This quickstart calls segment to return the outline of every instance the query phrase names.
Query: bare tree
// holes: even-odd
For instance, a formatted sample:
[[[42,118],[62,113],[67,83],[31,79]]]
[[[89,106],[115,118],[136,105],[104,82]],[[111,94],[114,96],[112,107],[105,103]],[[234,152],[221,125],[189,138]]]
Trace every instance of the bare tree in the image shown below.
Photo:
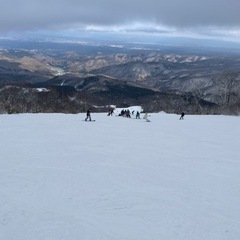
[[[194,97],[196,108],[196,112],[202,111],[203,109],[201,105],[201,100],[204,99],[205,90],[206,86],[206,84],[204,80],[205,79],[200,79],[202,80],[198,80],[194,85],[193,90],[192,88],[192,93]]]
[[[217,81],[217,86],[220,98],[221,104],[223,106],[229,107],[232,103],[235,103],[239,97],[239,81],[238,79],[239,73],[235,72],[224,72],[219,78]]]

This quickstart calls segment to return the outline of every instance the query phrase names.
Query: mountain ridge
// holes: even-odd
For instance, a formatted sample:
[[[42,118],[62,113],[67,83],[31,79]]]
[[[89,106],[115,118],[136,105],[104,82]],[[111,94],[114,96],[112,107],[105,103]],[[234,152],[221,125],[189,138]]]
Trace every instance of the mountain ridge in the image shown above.
[[[239,111],[240,87],[239,75],[240,63],[240,58],[238,54],[233,55],[225,53],[215,54],[203,52],[198,54],[174,52],[165,50],[119,48],[108,46],[81,46],[74,44],[64,44],[44,43],[39,45],[39,49],[10,49],[0,50],[0,86],[12,85],[20,87],[26,85],[30,88],[44,88],[53,90],[64,96],[65,102],[67,97],[74,99],[71,95],[75,95],[76,99],[80,99],[80,94],[85,99],[83,105],[97,105],[98,101],[103,105],[108,105],[115,101],[119,104],[129,105],[147,102],[146,108],[155,111],[163,110],[170,111],[178,111],[182,108],[187,108],[185,103],[189,103],[189,111],[201,113],[213,112],[218,113],[235,113]],[[163,104],[155,104],[160,95],[165,99]],[[225,86],[223,81],[234,82],[234,84]],[[181,102],[182,107],[179,106],[173,96]],[[203,105],[213,106],[212,111],[209,106],[207,111]],[[175,102],[175,107],[168,102]],[[166,95],[172,100],[167,100]],[[191,103],[190,98],[195,99]],[[178,98],[187,99],[182,101]],[[84,108],[80,107],[77,111]]]

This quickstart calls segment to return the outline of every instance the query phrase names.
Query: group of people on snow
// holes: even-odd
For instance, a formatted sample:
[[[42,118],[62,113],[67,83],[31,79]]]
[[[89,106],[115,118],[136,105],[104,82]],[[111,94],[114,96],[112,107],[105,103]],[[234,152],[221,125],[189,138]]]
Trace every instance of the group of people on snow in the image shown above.
[[[120,116],[124,117],[131,118],[131,114],[129,109],[126,110],[122,109],[119,115]]]
[[[123,108],[119,114],[119,116],[121,116],[129,118],[134,118],[135,116],[136,119],[140,119],[140,113],[138,110],[135,115],[135,111],[134,109],[131,113],[129,109],[125,110]]]
[[[129,109],[126,110],[122,109],[122,110],[119,114],[119,116],[128,117],[126,118],[131,118],[131,114]],[[91,111],[93,110],[89,109],[88,109],[86,113],[86,116],[85,121],[92,121],[91,116]],[[143,119],[144,119],[148,122],[150,122],[149,118],[147,118],[151,116],[146,112],[143,117]],[[113,108],[112,110],[111,108],[108,113],[108,116],[112,116],[114,112]],[[140,119],[140,113],[141,112],[137,111],[135,117],[137,118],[135,119]],[[185,114],[183,111],[180,116],[179,120],[183,120],[185,115]],[[133,109],[132,114],[133,116],[135,111]]]

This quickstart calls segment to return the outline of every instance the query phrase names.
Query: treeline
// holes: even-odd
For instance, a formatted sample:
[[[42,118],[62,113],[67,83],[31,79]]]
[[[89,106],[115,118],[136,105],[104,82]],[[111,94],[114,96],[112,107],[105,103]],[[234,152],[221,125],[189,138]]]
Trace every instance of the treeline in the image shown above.
[[[85,112],[88,108],[92,108],[96,112],[108,112],[108,105],[115,105],[118,107],[127,107],[135,105],[141,105],[146,112],[155,112],[164,111],[170,113],[176,113],[178,114],[183,111],[189,114],[240,114],[240,101],[233,101],[234,97],[229,92],[230,96],[226,94],[223,104],[219,104],[204,100],[200,96],[193,93],[167,92],[163,93],[152,91],[144,91],[141,89],[135,89],[135,92],[132,96],[129,92],[129,89],[125,91],[120,91],[117,95],[116,92],[102,91],[81,92],[77,91],[72,87],[66,86],[50,86],[47,88],[36,88],[30,84],[24,84],[20,85],[2,85],[0,89],[0,114],[29,113],[76,113]]]

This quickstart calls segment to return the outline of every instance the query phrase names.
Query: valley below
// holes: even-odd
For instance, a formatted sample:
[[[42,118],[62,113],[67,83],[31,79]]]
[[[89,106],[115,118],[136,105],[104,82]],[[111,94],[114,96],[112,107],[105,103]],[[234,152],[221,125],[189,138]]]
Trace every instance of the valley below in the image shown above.
[[[0,112],[5,113],[28,112],[81,112],[92,106],[96,111],[101,111],[111,105],[121,106],[142,105],[145,111],[156,111],[176,112],[186,111],[190,113],[217,114],[238,114],[240,110],[240,79],[239,75],[240,63],[240,52],[231,49],[221,50],[204,48],[160,46],[152,46],[148,49],[144,44],[107,45],[100,45],[72,43],[0,41],[0,97],[1,101]]]

